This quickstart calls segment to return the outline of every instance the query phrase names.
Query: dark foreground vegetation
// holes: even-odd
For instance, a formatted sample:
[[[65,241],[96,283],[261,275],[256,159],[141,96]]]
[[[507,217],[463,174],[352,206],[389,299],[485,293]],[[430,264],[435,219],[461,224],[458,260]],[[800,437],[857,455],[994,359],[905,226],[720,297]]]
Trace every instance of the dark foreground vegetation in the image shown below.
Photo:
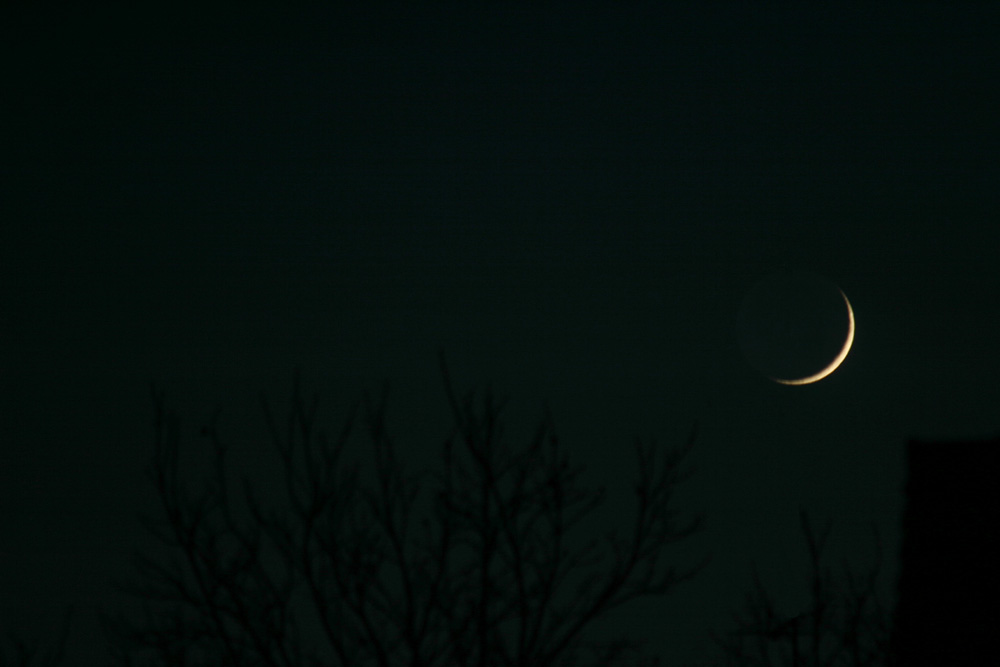
[[[696,435],[673,449],[635,439],[637,470],[628,532],[593,526],[593,513],[605,500],[605,488],[585,488],[545,413],[528,441],[517,447],[503,432],[504,403],[489,392],[456,395],[443,356],[440,370],[454,423],[442,443],[438,471],[411,473],[399,462],[387,419],[387,391],[354,404],[332,435],[316,424],[318,395],[305,396],[296,375],[290,401],[280,419],[263,396],[262,407],[273,457],[272,478],[263,483],[239,476],[230,464],[234,450],[214,418],[200,430],[201,443],[184,445],[178,416],[169,409],[163,392],[153,389],[154,448],[148,473],[162,512],[146,522],[161,548],[137,556],[135,571],[119,585],[133,603],[103,617],[108,647],[116,665],[503,667],[649,666],[667,664],[644,650],[646,637],[626,636],[595,642],[588,631],[612,610],[647,596],[665,596],[701,573],[709,560],[685,564],[671,560],[671,547],[698,533],[703,517],[680,514],[673,493],[689,475],[683,464]],[[866,569],[828,562],[829,523],[819,530],[804,509],[799,517],[808,566],[806,607],[783,611],[756,575],[731,628],[711,634],[718,650],[714,666],[869,667],[972,664],[991,649],[999,615],[993,603],[998,597],[995,485],[1000,440],[977,443],[909,443],[910,466],[896,610],[878,596],[885,553]],[[7,634],[0,645],[0,666],[62,665],[70,615],[51,641],[33,641]],[[179,465],[182,448],[207,445],[212,456],[208,476],[191,479]],[[374,483],[366,485],[346,446],[359,436],[374,454]]]

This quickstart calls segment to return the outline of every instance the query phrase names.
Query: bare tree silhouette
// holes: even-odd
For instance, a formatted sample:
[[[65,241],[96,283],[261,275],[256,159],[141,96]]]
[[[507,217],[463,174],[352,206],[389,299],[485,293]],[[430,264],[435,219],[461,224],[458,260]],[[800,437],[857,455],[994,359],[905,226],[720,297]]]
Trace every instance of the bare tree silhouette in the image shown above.
[[[501,409],[491,394],[455,396],[443,354],[440,364],[455,426],[442,445],[443,471],[432,475],[428,512],[416,512],[422,476],[405,474],[386,426],[386,394],[355,405],[332,443],[314,424],[318,397],[303,398],[297,372],[286,423],[278,424],[265,398],[262,402],[288,505],[282,512],[265,508],[252,484],[243,479],[242,494],[232,492],[227,464],[228,448],[213,422],[204,431],[214,450],[214,472],[199,493],[189,493],[178,478],[179,429],[177,416],[166,410],[163,393],[155,390],[155,455],[149,472],[163,507],[163,519],[148,525],[169,551],[169,558],[138,557],[139,580],[121,587],[142,600],[143,618],[104,617],[118,664],[233,665],[521,666],[526,667],[637,664],[642,641],[587,642],[587,630],[609,611],[640,597],[665,595],[697,574],[708,560],[683,569],[662,563],[663,548],[692,536],[701,526],[702,516],[680,522],[672,501],[675,488],[688,474],[681,465],[695,438],[667,453],[636,439],[639,474],[631,535],[623,539],[612,529],[574,549],[569,536],[604,501],[604,489],[583,489],[576,481],[582,469],[569,466],[547,411],[526,448],[514,452],[502,439]],[[367,489],[359,482],[358,463],[343,464],[342,456],[360,412],[375,454],[375,486]]]
[[[765,588],[755,567],[753,573],[753,587],[746,597],[743,609],[734,615],[736,629],[726,634],[711,633],[729,667],[759,666],[824,667],[882,667],[893,664],[890,648],[891,614],[879,598],[877,587],[881,570],[882,554],[881,540],[875,530],[877,550],[875,563],[861,575],[845,561],[839,578],[824,557],[832,524],[828,522],[818,534],[814,529],[806,511],[800,512],[801,529],[807,546],[809,562],[808,581],[810,596],[808,609],[792,616],[781,614],[773,597]]]

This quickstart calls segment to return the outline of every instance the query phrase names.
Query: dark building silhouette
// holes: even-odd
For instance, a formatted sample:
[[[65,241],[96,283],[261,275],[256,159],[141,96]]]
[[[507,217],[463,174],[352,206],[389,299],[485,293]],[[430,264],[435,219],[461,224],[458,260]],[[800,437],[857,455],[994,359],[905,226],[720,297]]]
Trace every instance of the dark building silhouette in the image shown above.
[[[957,442],[910,441],[907,446],[908,465],[895,625],[892,639],[899,666],[932,665],[939,667],[994,664],[1000,651],[1000,551],[998,547],[1000,471],[1000,438],[990,440]]]

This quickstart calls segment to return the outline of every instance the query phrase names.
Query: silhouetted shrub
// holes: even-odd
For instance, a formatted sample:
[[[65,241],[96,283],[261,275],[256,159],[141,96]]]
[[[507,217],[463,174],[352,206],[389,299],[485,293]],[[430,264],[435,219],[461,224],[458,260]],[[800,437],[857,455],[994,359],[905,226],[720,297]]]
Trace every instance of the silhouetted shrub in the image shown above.
[[[781,613],[772,595],[768,593],[755,569],[753,575],[753,588],[747,595],[743,609],[734,616],[736,628],[723,635],[711,633],[728,667],[884,667],[891,664],[890,646],[891,614],[880,599],[877,592],[882,560],[881,542],[876,532],[877,556],[874,565],[861,575],[845,561],[839,574],[826,562],[825,551],[831,527],[829,522],[819,534],[815,532],[805,511],[800,511],[800,520],[809,558],[808,578],[809,604],[805,610],[793,615]]]

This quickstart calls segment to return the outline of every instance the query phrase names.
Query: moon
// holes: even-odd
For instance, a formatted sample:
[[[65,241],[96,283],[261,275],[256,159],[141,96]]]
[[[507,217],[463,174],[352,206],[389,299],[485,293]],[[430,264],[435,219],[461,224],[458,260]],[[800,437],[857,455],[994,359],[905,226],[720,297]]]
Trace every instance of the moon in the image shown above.
[[[785,385],[803,385],[815,383],[833,373],[847,358],[854,341],[855,323],[853,309],[845,293],[828,280],[810,272],[777,274],[759,283],[748,293],[741,306],[737,321],[737,330],[740,346],[749,364],[774,382]]]
[[[835,371],[843,362],[847,358],[854,340],[855,328],[855,321],[852,307],[846,295],[841,290],[841,295],[847,310],[848,324],[848,330],[846,339],[841,350],[828,366],[815,374],[803,378],[793,379],[770,378],[776,382],[788,385],[801,385],[814,383],[826,377]]]

